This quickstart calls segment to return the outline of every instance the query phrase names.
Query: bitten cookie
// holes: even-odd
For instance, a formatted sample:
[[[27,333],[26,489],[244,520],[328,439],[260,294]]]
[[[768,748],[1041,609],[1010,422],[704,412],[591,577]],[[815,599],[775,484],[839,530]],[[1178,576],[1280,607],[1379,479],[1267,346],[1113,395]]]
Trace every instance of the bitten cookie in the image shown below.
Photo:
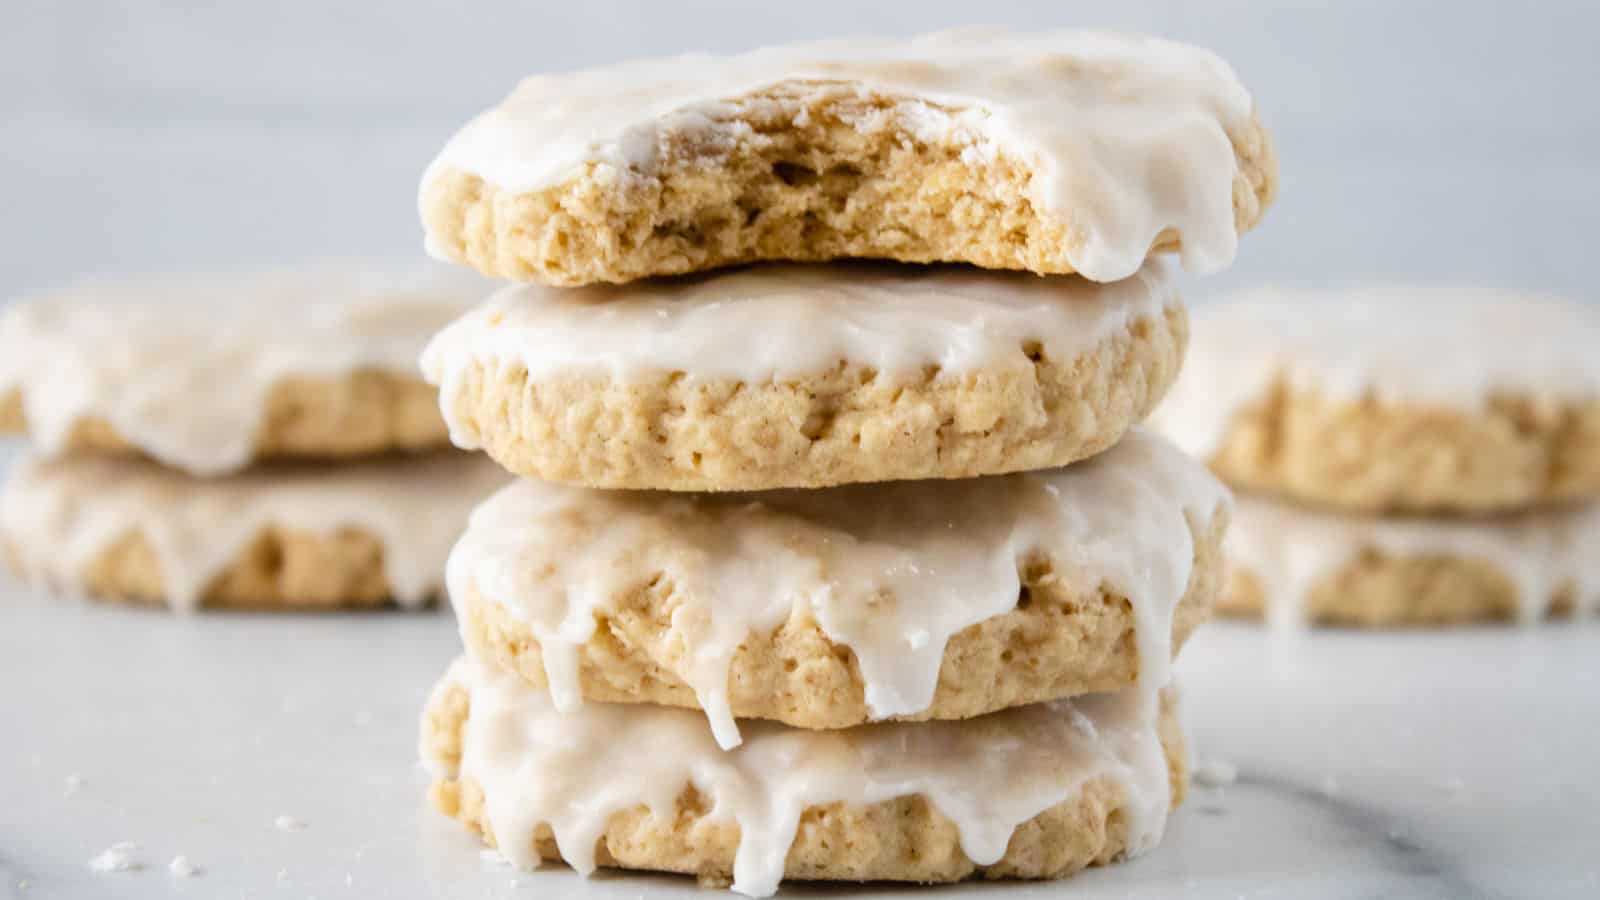
[[[474,504],[504,484],[507,476],[490,463],[464,454],[444,453],[337,464],[283,463],[215,479],[196,479],[139,459],[77,458],[58,460],[26,459],[15,464],[0,495],[0,551],[15,571],[29,581],[95,597],[144,604],[166,603],[183,612],[198,607],[307,608],[421,604],[439,594],[447,555]]]
[[[431,267],[344,263],[285,270],[80,284],[61,293],[25,302],[0,313],[0,431],[26,431],[41,453],[54,456],[71,450],[135,452],[196,475],[234,472],[260,457],[346,457],[391,450],[416,450],[448,444],[446,430],[437,412],[437,392],[416,377],[415,360],[430,335],[482,297],[485,281]]]
[[[1268,288],[1195,313],[1193,341],[1182,376],[1154,418],[1155,424],[1232,483],[1313,504],[1364,512],[1503,512],[1600,493],[1600,308],[1550,299],[1479,290],[1396,286],[1311,294]]]
[[[433,798],[439,810],[468,824],[522,868],[561,858],[586,875],[599,866],[687,873],[758,898],[775,893],[781,878],[862,881],[950,882],[970,878],[1056,878],[1138,854],[1156,845],[1187,784],[1186,754],[1171,692],[1140,689],[1014,709],[967,721],[868,725],[842,731],[799,731],[768,723],[752,723],[748,743],[733,751],[720,750],[696,714],[670,708],[593,705],[568,715],[556,711],[544,693],[468,659],[458,660],[432,694],[423,720],[422,756],[434,773]]]
[[[1600,505],[1542,510],[1493,519],[1369,518],[1310,511],[1270,501],[1240,497],[1226,542],[1230,578],[1217,609],[1226,614],[1367,627],[1450,624],[1501,620],[1538,621],[1552,615],[1592,614],[1600,605]]]
[[[1208,273],[1232,263],[1239,234],[1254,226],[1276,194],[1278,162],[1250,98],[1226,63],[1206,50],[1142,36],[1078,31],[1023,33],[991,28],[955,30],[913,38],[834,41],[768,48],[730,57],[680,56],[528,78],[500,105],[478,116],[451,140],[423,177],[419,203],[430,252],[496,276],[562,285],[628,281],[763,260],[816,261],[859,256],[921,263],[944,261],[1113,281],[1131,276],[1152,251],[1181,251],[1187,268]]]
[[[1150,682],[1164,684],[1176,648],[1209,613],[1221,580],[1220,547],[1229,509],[1226,492],[1201,465],[1158,438],[1136,432],[1105,454],[1064,469],[974,480],[893,483],[811,491],[695,495],[595,491],[523,479],[481,505],[450,558],[448,582],[469,651],[549,692],[562,710],[576,708],[583,699],[702,707],[725,747],[740,742],[734,717],[765,717],[808,728],[837,728],[877,719],[964,718],[1015,705]]]
[[[913,478],[961,478],[1062,465],[1101,452],[1153,409],[1178,371],[1187,337],[1186,315],[1160,263],[1152,261],[1131,278],[1112,285],[957,267],[910,267],[893,265],[769,266],[683,279],[578,289],[510,287],[437,335],[423,356],[424,373],[440,390],[440,405],[458,446],[481,449],[514,473],[593,487],[701,491],[810,487]]]

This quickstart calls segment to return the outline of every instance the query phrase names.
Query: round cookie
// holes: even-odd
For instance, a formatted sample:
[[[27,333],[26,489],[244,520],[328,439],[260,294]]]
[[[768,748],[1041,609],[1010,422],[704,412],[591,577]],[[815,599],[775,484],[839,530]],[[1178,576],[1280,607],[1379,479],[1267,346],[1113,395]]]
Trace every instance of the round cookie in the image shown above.
[[[1194,312],[1194,336],[1182,375],[1153,420],[1184,448],[1204,458],[1230,483],[1317,505],[1362,512],[1505,512],[1545,503],[1600,495],[1600,319],[1600,307],[1488,290],[1390,286],[1318,293],[1267,288]]]
[[[616,283],[756,261],[823,261],[847,257],[962,263],[1113,281],[1131,276],[1151,251],[1181,251],[1186,267],[1206,274],[1232,263],[1239,234],[1254,226],[1276,194],[1278,161],[1249,96],[1226,63],[1200,48],[1141,36],[1080,31],[1025,33],[990,28],[949,31],[919,37],[801,43],[730,56],[680,56],[528,78],[500,105],[478,116],[450,141],[422,178],[419,205],[430,252],[496,276],[561,285]]]
[[[1536,511],[1497,519],[1369,518],[1306,510],[1270,501],[1240,497],[1226,541],[1229,581],[1216,608],[1225,614],[1365,627],[1450,624],[1505,620],[1534,622],[1553,615],[1586,615],[1600,607],[1600,504]]]
[[[481,449],[514,473],[602,488],[690,491],[753,490],[923,478],[962,478],[1063,465],[1107,449],[1155,406],[1177,373],[1188,333],[1185,314],[1163,266],[1153,260],[1130,279],[1111,285],[957,267],[909,267],[883,264],[760,267],[693,278],[575,289],[507,288],[436,336],[423,355],[423,372],[441,388],[440,404],[458,446]]]
[[[1171,660],[1192,629],[1207,618],[1222,578],[1220,548],[1229,510],[1226,492],[1202,466],[1159,439],[1136,431],[1112,450],[1083,463],[1052,471],[952,482],[901,482],[812,491],[693,495],[599,491],[523,479],[480,505],[450,558],[447,583],[469,652],[549,692],[562,710],[589,700],[701,707],[724,747],[740,743],[735,717],[769,718],[804,728],[839,728],[868,721],[966,718],[1006,707],[1142,683],[1165,684]]]
[[[54,456],[70,451],[139,453],[196,475],[214,475],[238,470],[260,457],[342,457],[447,445],[447,432],[437,413],[437,392],[416,376],[415,361],[429,336],[480,298],[486,283],[474,276],[429,267],[371,263],[324,263],[299,269],[83,283],[65,291],[19,304],[0,313],[0,431],[25,431],[42,453]]]
[[[442,453],[340,464],[282,463],[214,479],[197,479],[136,458],[24,459],[13,466],[0,497],[0,554],[24,579],[77,593],[140,604],[166,603],[182,612],[202,606],[295,609],[384,605],[391,602],[413,607],[439,595],[446,558],[473,505],[506,482],[505,474],[488,462],[462,453]]]
[[[768,723],[751,724],[749,742],[734,751],[721,750],[694,714],[669,708],[592,705],[570,715],[557,712],[543,693],[469,659],[458,660],[434,691],[423,720],[422,755],[434,774],[433,797],[436,807],[476,829],[512,863],[525,868],[561,858],[585,875],[602,866],[686,873],[758,898],[775,892],[781,879],[947,882],[970,878],[1056,878],[1139,854],[1156,845],[1187,784],[1186,752],[1172,692],[1141,689],[1018,708],[966,721],[868,725],[842,731],[799,731]]]

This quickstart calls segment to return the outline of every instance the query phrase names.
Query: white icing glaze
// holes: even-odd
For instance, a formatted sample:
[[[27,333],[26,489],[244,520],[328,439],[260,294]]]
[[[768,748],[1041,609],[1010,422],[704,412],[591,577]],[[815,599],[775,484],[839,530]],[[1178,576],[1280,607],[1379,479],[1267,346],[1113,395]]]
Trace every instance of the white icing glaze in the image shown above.
[[[960,722],[874,724],[838,731],[807,731],[765,722],[745,722],[746,742],[735,751],[723,751],[694,713],[673,708],[592,704],[576,712],[560,713],[542,691],[466,657],[453,664],[434,695],[458,686],[470,692],[470,716],[464,728],[459,774],[483,788],[485,816],[502,854],[524,869],[540,863],[532,842],[538,824],[549,824],[564,860],[586,875],[595,869],[595,846],[612,814],[643,805],[656,817],[673,817],[678,796],[692,784],[709,802],[708,819],[740,826],[732,889],[754,897],[774,894],[805,808],[836,802],[866,805],[919,794],[956,825],[963,853],[982,866],[1000,860],[1016,827],[1054,805],[1071,800],[1090,780],[1109,776],[1121,786],[1129,800],[1129,856],[1151,849],[1163,834],[1170,803],[1167,763],[1157,732],[1158,690],[1139,688],[1019,708]],[[439,768],[424,745],[424,760]]]
[[[0,530],[29,579],[78,593],[82,573],[109,547],[133,531],[142,534],[156,555],[170,604],[181,612],[195,608],[210,583],[269,525],[323,535],[348,527],[371,533],[383,541],[385,574],[398,603],[414,607],[438,592],[450,546],[463,529],[472,506],[506,482],[506,473],[478,457],[449,452],[416,457],[396,457],[341,464],[283,463],[215,479],[197,479],[141,460],[76,457],[55,460],[25,459],[16,463],[0,496]]]
[[[1226,491],[1203,467],[1162,440],[1136,430],[1110,451],[1063,469],[979,479],[858,485],[825,490],[722,494],[599,491],[527,479],[514,483],[479,507],[449,560],[449,592],[459,605],[476,592],[528,624],[539,642],[555,706],[568,712],[580,706],[579,653],[613,603],[660,575],[675,587],[674,627],[682,631],[694,669],[686,676],[723,747],[740,743],[727,695],[730,663],[747,634],[770,632],[793,615],[812,618],[833,641],[851,648],[862,672],[867,706],[877,719],[917,713],[931,704],[946,644],[962,628],[1014,609],[1021,588],[1019,570],[1032,555],[1047,554],[1064,577],[1091,588],[1103,584],[1129,599],[1135,619],[1142,683],[1165,684],[1170,666],[1172,615],[1188,584],[1195,549],[1186,514],[1205,525],[1228,500]]]
[[[151,457],[195,474],[209,475],[238,470],[248,464],[270,392],[283,378],[331,377],[368,369],[413,378],[416,358],[429,336],[483,295],[487,281],[434,265],[329,262],[288,270],[84,282],[59,293],[19,304],[0,314],[0,396],[19,389],[32,440],[44,454],[58,455],[78,422],[93,416],[108,421],[117,433]]]
[[[1600,306],[1479,288],[1387,285],[1340,290],[1309,291],[1275,287],[1257,288],[1222,304],[1197,306],[1191,313],[1191,340],[1183,372],[1152,421],[1186,450],[1206,458],[1215,452],[1235,414],[1261,401],[1280,377],[1296,389],[1315,390],[1332,399],[1476,410],[1498,391],[1517,391],[1551,402],[1571,402],[1600,395]]]
[[[1181,233],[1185,267],[1206,274],[1230,265],[1237,249],[1231,187],[1239,166],[1227,132],[1247,126],[1254,104],[1228,65],[1210,51],[1153,37],[1087,31],[1022,33],[993,28],[967,28],[906,39],[851,39],[766,48],[731,57],[693,55],[637,61],[569,73],[533,76],[523,81],[501,105],[478,116],[450,141],[424,177],[424,187],[444,166],[464,170],[506,191],[531,192],[561,183],[592,163],[610,168],[621,181],[654,176],[663,134],[694,134],[709,155],[725,154],[742,133],[730,101],[781,83],[826,83],[901,98],[903,114],[865,117],[854,125],[865,133],[890,129],[930,143],[959,144],[965,153],[988,158],[1003,150],[1034,169],[1028,202],[1081,230],[1084,245],[1067,256],[1074,269],[1095,281],[1115,281],[1136,272],[1157,235],[1167,228]]]
[[[423,373],[441,389],[441,405],[448,421],[464,375],[473,363],[490,367],[510,363],[525,367],[531,377],[596,374],[629,383],[682,372],[689,381],[728,378],[754,383],[821,375],[846,362],[874,368],[881,379],[920,379],[929,365],[950,376],[1032,370],[1025,346],[1034,341],[1051,359],[1072,360],[1126,329],[1137,319],[1157,316],[1180,301],[1163,264],[1152,259],[1134,277],[1111,285],[959,267],[917,267],[888,265],[766,266],[690,278],[646,281],[619,287],[552,288],[534,285],[509,286],[435,336],[422,356]],[[471,449],[472,439],[452,421],[453,439]]]
[[[1226,541],[1229,560],[1260,579],[1270,621],[1291,626],[1303,621],[1303,599],[1314,584],[1353,563],[1363,552],[1376,551],[1395,558],[1447,557],[1483,560],[1502,572],[1517,589],[1518,619],[1526,624],[1544,620],[1556,590],[1568,585],[1575,587],[1578,616],[1591,615],[1600,604],[1600,504],[1544,510],[1491,519],[1361,517],[1306,509],[1273,500],[1238,497]]]

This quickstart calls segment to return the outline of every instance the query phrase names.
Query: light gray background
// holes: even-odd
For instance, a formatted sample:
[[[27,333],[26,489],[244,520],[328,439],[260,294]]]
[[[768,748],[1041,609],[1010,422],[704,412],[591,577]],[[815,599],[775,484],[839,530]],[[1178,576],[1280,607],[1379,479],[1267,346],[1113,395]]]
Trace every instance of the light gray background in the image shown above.
[[[806,0],[776,4],[276,0],[175,5],[119,0],[6,0],[0,32],[0,299],[46,289],[80,274],[236,265],[312,256],[419,253],[412,191],[423,166],[452,129],[527,73],[653,52],[738,48],[761,42],[853,32],[908,32],[979,19],[1028,25],[1099,24],[1149,30],[1210,45],[1233,61],[1280,139],[1283,197],[1229,274],[1192,285],[1197,296],[1258,279],[1322,282],[1405,276],[1532,286],[1592,297],[1587,261],[1599,222],[1596,2],[1537,4],[1103,0],[1099,3]],[[459,644],[447,616],[192,618],[54,602],[0,580],[0,877],[0,898],[311,897],[722,897],[677,880],[614,877],[582,882],[560,867],[524,876],[481,864],[475,839],[425,808],[413,747],[421,697]],[[1360,635],[1320,631],[1283,644],[1248,626],[1218,624],[1198,635],[1180,662],[1199,748],[1240,767],[1238,785],[1198,790],[1157,853],[1059,885],[971,886],[939,897],[1294,897],[1596,897],[1593,703],[1600,677],[1591,627]],[[144,872],[95,875],[84,862],[121,839],[143,842]],[[203,874],[178,882],[162,867],[174,853],[189,854]],[[279,833],[270,824],[282,812],[308,820],[306,832]],[[784,896],[841,896],[792,888]]]
[[[978,20],[1027,26],[1102,25],[1150,31],[1207,45],[1232,60],[1281,143],[1283,186],[1280,203],[1244,245],[1236,270],[1191,289],[1196,296],[1262,278],[1310,283],[1401,276],[1520,285],[1592,297],[1585,263],[1599,226],[1600,56],[1594,49],[1600,6],[1591,2],[1314,2],[1130,0],[1097,3],[808,0],[801,2],[462,2],[443,0],[183,4],[113,0],[11,0],[0,36],[0,190],[6,214],[0,218],[0,298],[46,289],[79,274],[240,265],[312,256],[419,253],[413,189],[422,168],[457,124],[500,97],[522,75],[651,53],[737,49],[765,42],[863,32],[906,33]]]

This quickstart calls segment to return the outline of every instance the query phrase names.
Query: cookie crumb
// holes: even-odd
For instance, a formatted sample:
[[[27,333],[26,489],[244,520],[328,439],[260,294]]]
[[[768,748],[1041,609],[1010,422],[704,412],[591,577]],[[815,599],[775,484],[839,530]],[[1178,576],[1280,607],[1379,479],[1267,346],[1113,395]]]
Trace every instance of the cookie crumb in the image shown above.
[[[116,843],[91,859],[88,864],[92,871],[103,873],[127,871],[136,871],[143,868],[143,864],[134,858],[133,853],[139,849],[139,843],[126,841]]]
[[[307,828],[307,823],[303,820],[291,815],[279,815],[274,820],[274,824],[277,829],[281,831],[298,831]]]
[[[188,878],[197,874],[198,870],[185,855],[179,854],[172,859],[168,866],[169,872],[174,876],[180,878]]]
[[[1221,787],[1235,783],[1238,777],[1238,768],[1233,764],[1221,759],[1212,758],[1202,761],[1196,767],[1193,774],[1193,778],[1198,784],[1208,787]]]

